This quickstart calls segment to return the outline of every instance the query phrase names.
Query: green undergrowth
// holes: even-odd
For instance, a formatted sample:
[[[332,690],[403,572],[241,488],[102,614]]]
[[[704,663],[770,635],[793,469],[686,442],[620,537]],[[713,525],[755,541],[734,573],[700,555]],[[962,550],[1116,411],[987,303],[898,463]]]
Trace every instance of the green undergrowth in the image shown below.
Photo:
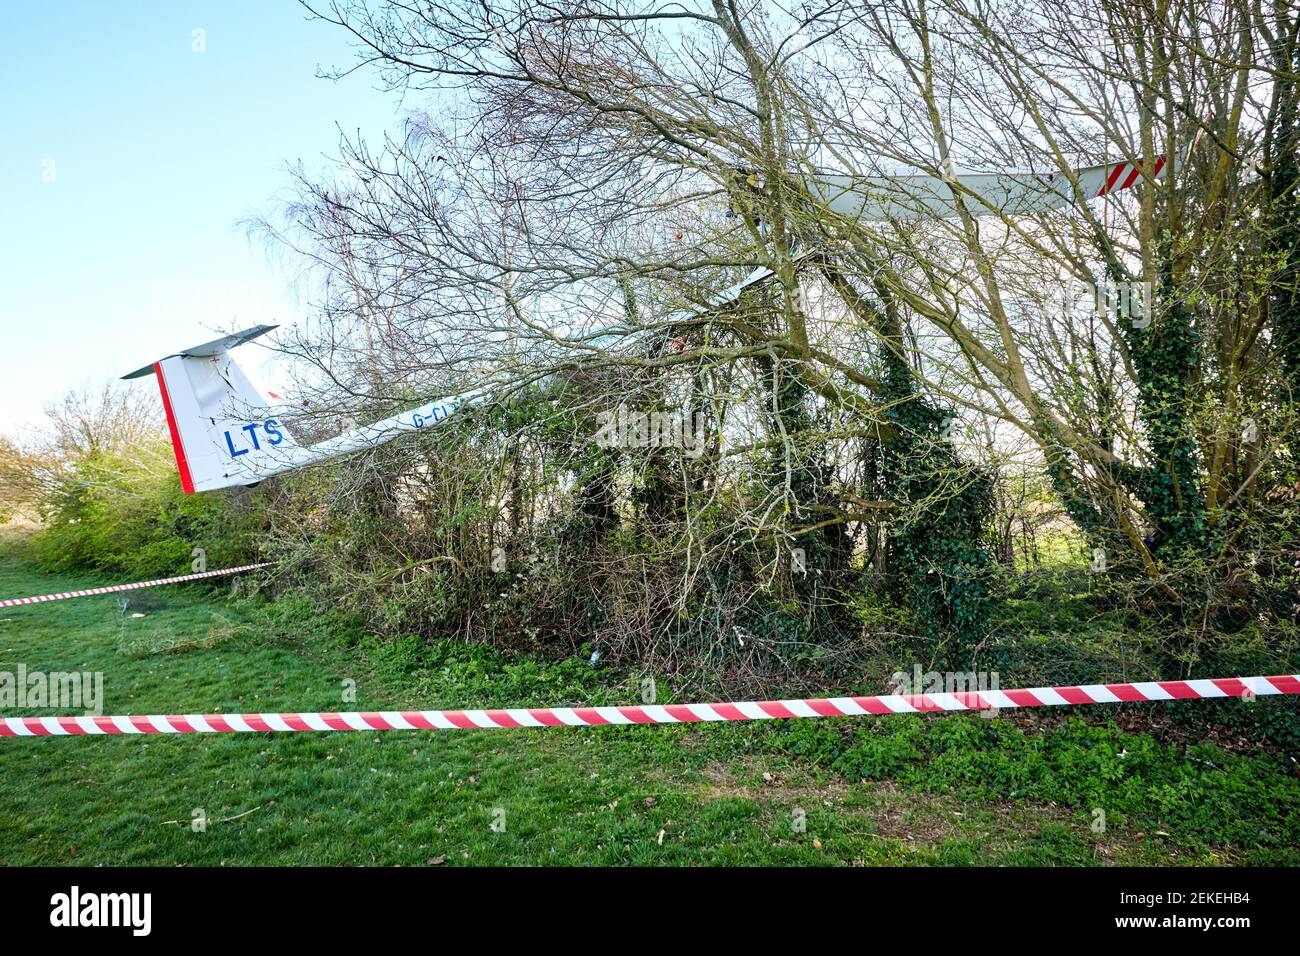
[[[1295,863],[1300,797],[1279,750],[1231,754],[1207,743],[1185,747],[1103,722],[1068,720],[1034,729],[1002,717],[954,716],[775,723],[507,731],[0,739],[0,862],[11,864],[630,865],[1034,865]],[[319,608],[300,598],[260,596],[251,576],[232,598],[231,587],[163,589],[135,596],[125,612],[111,596],[0,611],[0,669],[82,670],[103,673],[105,714],[192,713],[640,703],[651,675],[609,670],[587,659],[536,660],[454,642],[368,635],[343,608]],[[0,595],[25,595],[104,583],[91,575],[48,575],[10,549],[0,548]],[[659,703],[673,701],[673,687],[661,679],[652,686]],[[196,810],[207,822],[201,833],[193,827]]]

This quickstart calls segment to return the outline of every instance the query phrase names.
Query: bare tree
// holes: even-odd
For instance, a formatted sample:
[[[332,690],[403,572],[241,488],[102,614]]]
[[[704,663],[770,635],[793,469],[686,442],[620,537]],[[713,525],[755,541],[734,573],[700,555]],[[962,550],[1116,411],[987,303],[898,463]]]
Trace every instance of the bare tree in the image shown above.
[[[1008,453],[1044,473],[1082,534],[1176,605],[1201,588],[1170,576],[1183,559],[1231,567],[1266,538],[1235,518],[1258,510],[1286,476],[1275,469],[1293,408],[1281,400],[1271,304],[1278,284],[1278,209],[1266,163],[1293,76],[1278,48],[1294,41],[1294,20],[1244,0],[1072,5],[907,0],[786,10],[774,4],[479,3],[377,4],[343,1],[307,9],[353,34],[362,60],[420,105],[401,136],[375,146],[346,140],[332,181],[299,180],[302,199],[269,233],[313,262],[325,280],[316,321],[287,346],[315,370],[321,409],[386,407],[413,392],[494,385],[502,403],[476,420],[475,454],[404,459],[400,481],[472,479],[489,528],[474,547],[504,540],[514,562],[539,551],[538,530],[571,513],[600,531],[588,546],[606,568],[588,582],[643,580],[646,644],[678,618],[726,620],[730,636],[753,588],[811,609],[845,592],[826,586],[867,554],[879,569],[889,549],[908,552],[922,573],[950,541],[926,556],[917,528],[979,530],[980,488]],[[883,182],[938,182],[952,214],[866,218],[834,210],[819,185],[832,175],[857,183],[867,196]],[[599,418],[624,407],[645,415],[679,409],[701,425],[702,456],[654,445],[598,447]],[[955,172],[1015,169],[1065,178],[1075,202],[1031,215],[964,187]],[[1074,170],[1110,162],[1131,190],[1088,196]],[[649,534],[632,557],[601,542],[622,525]],[[456,568],[446,544],[411,558]],[[720,571],[740,553],[751,573],[728,577]]]

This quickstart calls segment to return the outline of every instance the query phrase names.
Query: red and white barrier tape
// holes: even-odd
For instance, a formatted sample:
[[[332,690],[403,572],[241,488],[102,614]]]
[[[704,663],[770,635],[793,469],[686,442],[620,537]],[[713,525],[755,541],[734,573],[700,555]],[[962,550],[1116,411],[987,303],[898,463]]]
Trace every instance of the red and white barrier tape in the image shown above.
[[[163,579],[53,594],[22,598],[0,600],[0,608],[34,604],[140,589],[235,574],[273,566],[274,562],[260,563]]]
[[[334,713],[279,713],[215,715],[0,717],[0,736],[345,731],[429,730],[656,724],[876,715],[924,712],[973,710],[1300,694],[1300,675],[1111,684],[953,693],[746,702],[608,707]]]

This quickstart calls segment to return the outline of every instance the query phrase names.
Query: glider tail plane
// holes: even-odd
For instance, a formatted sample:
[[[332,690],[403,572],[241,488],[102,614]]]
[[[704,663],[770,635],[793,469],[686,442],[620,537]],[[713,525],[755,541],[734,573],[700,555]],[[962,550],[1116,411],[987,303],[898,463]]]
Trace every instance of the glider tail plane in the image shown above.
[[[477,396],[478,392],[436,401],[309,447],[299,446],[260,392],[252,385],[228,351],[271,331],[275,326],[260,326],[174,354],[123,377],[130,380],[154,373],[158,382],[183,490],[188,494],[233,486],[258,484],[263,479],[331,458],[383,444],[405,431],[418,430],[445,419],[456,409]]]

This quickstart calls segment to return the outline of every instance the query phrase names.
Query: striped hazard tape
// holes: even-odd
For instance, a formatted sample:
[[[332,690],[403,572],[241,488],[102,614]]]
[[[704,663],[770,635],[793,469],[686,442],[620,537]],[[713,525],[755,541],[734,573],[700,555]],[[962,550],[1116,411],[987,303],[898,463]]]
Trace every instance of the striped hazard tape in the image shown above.
[[[30,597],[0,600],[0,608],[35,604],[140,589],[236,574],[274,566],[273,561],[162,579]]]
[[[0,736],[57,736],[66,735],[428,730],[659,724],[878,715],[907,713],[1220,698],[1300,694],[1300,675],[1108,684],[973,692],[700,704],[484,710],[437,710],[337,713],[291,713],[118,716],[0,717]]]

